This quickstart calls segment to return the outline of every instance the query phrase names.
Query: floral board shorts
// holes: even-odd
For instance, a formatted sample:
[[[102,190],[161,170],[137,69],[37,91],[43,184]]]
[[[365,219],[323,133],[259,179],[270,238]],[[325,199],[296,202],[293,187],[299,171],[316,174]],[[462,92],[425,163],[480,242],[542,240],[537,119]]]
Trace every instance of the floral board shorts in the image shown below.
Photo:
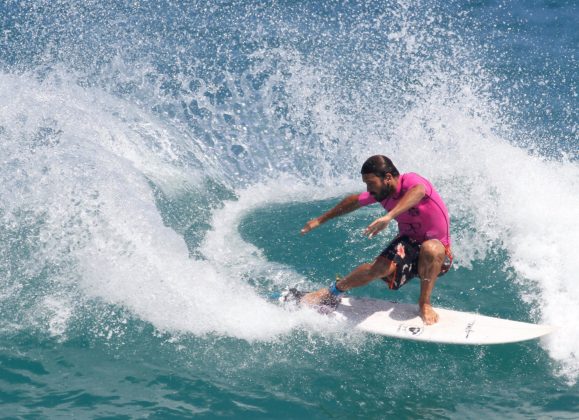
[[[390,276],[382,278],[388,285],[390,289],[397,290],[410,280],[418,275],[418,266],[421,243],[405,236],[395,238],[379,256],[384,257],[391,261],[396,266],[393,272]],[[445,274],[451,268],[453,257],[449,246],[445,246],[445,251],[446,257],[443,263],[439,277]]]

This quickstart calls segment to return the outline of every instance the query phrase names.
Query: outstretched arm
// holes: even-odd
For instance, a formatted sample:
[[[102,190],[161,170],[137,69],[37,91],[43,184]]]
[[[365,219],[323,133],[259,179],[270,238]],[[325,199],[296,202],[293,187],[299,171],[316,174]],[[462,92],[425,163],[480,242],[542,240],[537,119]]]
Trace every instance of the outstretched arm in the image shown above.
[[[333,208],[327,212],[322,215],[307,222],[305,226],[301,230],[301,235],[305,234],[322,224],[331,219],[351,212],[361,207],[361,206],[358,200],[358,194],[354,194],[345,198]]]

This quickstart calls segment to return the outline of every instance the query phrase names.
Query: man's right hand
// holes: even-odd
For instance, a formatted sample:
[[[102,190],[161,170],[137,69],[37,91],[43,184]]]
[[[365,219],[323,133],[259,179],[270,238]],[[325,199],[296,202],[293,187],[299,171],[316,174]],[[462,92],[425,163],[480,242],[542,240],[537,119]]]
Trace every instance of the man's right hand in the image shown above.
[[[305,226],[301,230],[301,234],[303,235],[322,224],[322,223],[334,218],[351,212],[361,207],[361,205],[359,202],[359,194],[352,194],[343,199],[340,203],[330,210],[322,215],[318,217],[307,222]]]
[[[316,218],[307,222],[305,226],[301,229],[301,234],[303,235],[307,233],[313,229],[317,227],[321,224],[318,218]]]

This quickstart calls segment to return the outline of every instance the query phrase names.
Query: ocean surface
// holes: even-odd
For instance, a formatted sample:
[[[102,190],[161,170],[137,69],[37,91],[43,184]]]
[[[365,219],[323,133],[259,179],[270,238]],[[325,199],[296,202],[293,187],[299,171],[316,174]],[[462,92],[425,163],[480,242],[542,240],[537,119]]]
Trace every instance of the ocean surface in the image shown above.
[[[380,418],[579,418],[579,222],[579,170],[578,101],[579,5],[576,0],[222,1],[0,0],[0,418],[8,418]],[[382,212],[375,205],[332,221],[304,236],[298,234],[304,223],[335,205],[344,195],[365,190],[358,171],[365,159],[372,154],[388,154],[402,172],[417,172],[433,181],[451,212],[455,265],[437,284],[433,297],[435,306],[557,326],[557,331],[544,339],[515,344],[471,347],[414,342],[363,334],[307,309],[290,311],[269,300],[270,294],[292,285],[311,291],[375,257],[395,234],[395,226],[370,240],[361,231]],[[351,294],[416,303],[420,287],[416,281],[395,293],[376,282]]]

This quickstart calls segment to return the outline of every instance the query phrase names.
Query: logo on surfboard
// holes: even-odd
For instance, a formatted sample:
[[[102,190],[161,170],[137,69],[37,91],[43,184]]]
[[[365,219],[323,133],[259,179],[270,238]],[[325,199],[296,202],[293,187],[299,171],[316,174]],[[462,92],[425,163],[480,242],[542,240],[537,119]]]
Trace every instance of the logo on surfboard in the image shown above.
[[[400,332],[407,333],[408,335],[417,336],[421,335],[424,329],[424,328],[419,326],[411,325],[400,324],[398,328],[399,333]]]
[[[468,322],[466,329],[465,327],[465,331],[466,335],[465,338],[468,339],[471,333],[474,332],[474,328],[473,327],[475,323],[475,321],[474,320],[469,323]]]

